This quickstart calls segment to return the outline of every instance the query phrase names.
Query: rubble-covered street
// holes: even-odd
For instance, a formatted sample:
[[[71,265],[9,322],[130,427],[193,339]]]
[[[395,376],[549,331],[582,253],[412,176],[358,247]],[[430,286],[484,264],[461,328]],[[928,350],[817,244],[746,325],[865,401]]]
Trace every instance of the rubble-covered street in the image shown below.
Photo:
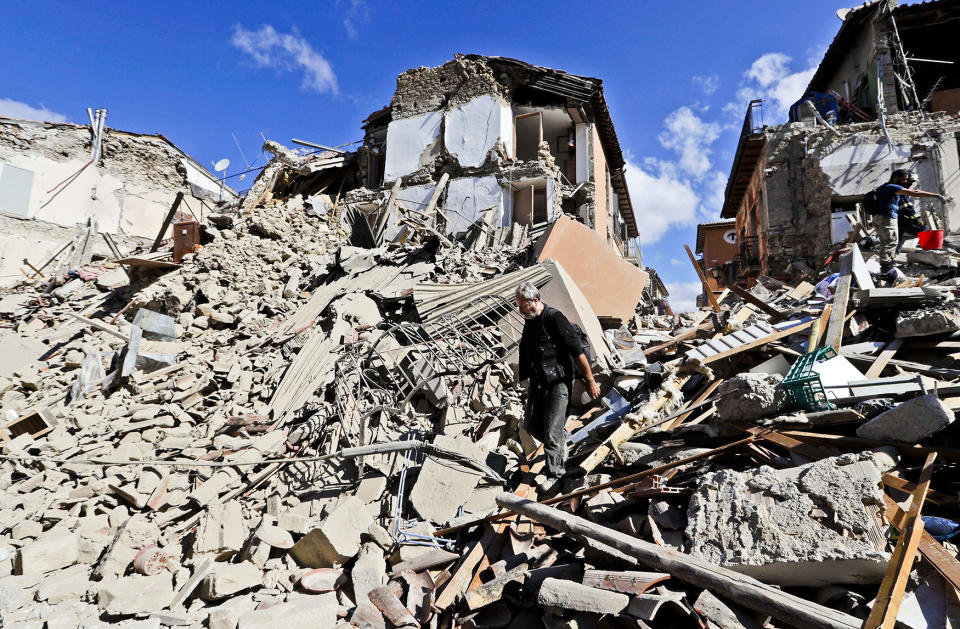
[[[810,99],[799,101],[797,119],[778,127],[751,125],[759,100],[748,109],[719,221],[700,225],[689,257],[703,288],[698,311],[673,313],[663,284],[632,244],[641,230],[625,182],[626,166],[600,80],[500,57],[458,55],[444,65],[401,73],[390,105],[367,117],[359,149],[264,140],[269,159],[246,194],[237,194],[162,136],[139,136],[104,127],[105,110],[91,111],[91,126],[0,119],[0,157],[30,153],[36,164],[69,162],[78,176],[121,181],[107,211],[76,222],[2,217],[20,275],[0,288],[0,626],[51,629],[107,627],[225,629],[418,627],[484,629],[623,627],[755,629],[960,626],[960,423],[960,243],[952,193],[958,170],[958,111],[883,110],[883,85],[875,120],[843,98],[845,117],[828,122]],[[576,327],[601,395],[592,401],[589,378],[574,380],[566,413],[566,473],[551,477],[544,445],[526,430],[532,385],[521,379],[520,339],[530,321],[521,287],[529,286]],[[863,191],[913,161],[929,194],[916,202],[941,242],[905,233],[890,261]],[[871,19],[875,28],[902,14],[907,41],[921,5],[882,12],[872,2],[851,11],[834,44]],[[841,66],[832,47],[819,71]]]

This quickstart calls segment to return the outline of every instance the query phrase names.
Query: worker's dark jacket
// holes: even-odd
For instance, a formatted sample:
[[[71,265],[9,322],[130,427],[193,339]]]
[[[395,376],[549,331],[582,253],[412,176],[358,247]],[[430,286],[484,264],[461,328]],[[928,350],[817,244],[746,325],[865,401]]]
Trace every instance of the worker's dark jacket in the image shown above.
[[[531,385],[541,389],[560,381],[572,384],[575,372],[574,359],[584,352],[578,334],[566,317],[556,309],[545,304],[541,314],[525,322],[519,346],[519,377],[521,381],[530,378]]]

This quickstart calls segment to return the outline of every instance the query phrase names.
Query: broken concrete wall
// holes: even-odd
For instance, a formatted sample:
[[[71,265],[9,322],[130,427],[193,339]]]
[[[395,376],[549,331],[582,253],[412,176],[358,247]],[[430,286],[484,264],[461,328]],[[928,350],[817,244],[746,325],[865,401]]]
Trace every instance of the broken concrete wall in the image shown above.
[[[216,199],[219,194],[219,181],[161,137],[136,135],[108,129],[104,133],[101,161],[90,164],[91,131],[89,127],[66,124],[53,124],[1,119],[0,124],[0,212],[10,217],[0,234],[0,276],[16,275],[26,256],[35,264],[77,234],[74,227],[94,218],[98,231],[146,239],[155,237],[177,193]],[[235,200],[236,194],[226,187],[223,197]],[[69,228],[66,237],[62,228]]]
[[[834,201],[854,201],[867,192],[886,182],[894,168],[909,168],[919,176],[916,188],[948,195],[960,193],[957,150],[954,134],[960,127],[954,119],[941,113],[921,118],[913,113],[888,117],[887,126],[894,146],[889,147],[878,121],[843,125],[838,136],[825,128],[793,123],[767,129],[766,190],[768,227],[765,232],[767,257],[764,273],[776,275],[787,274],[787,268],[792,260],[806,260],[809,264],[821,259],[833,249],[832,206]],[[944,222],[948,231],[960,229],[960,210],[952,200],[944,206],[936,199],[916,199],[917,207]],[[742,214],[750,209],[743,205],[738,216],[738,229],[749,220]]]

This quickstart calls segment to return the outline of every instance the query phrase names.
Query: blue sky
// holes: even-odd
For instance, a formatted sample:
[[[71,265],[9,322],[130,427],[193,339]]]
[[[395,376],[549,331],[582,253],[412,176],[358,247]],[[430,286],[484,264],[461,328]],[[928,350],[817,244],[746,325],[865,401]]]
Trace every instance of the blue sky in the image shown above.
[[[747,101],[764,97],[766,123],[783,122],[787,105],[798,98],[840,24],[834,12],[845,5],[825,1],[658,2],[388,2],[345,0],[306,3],[237,1],[221,5],[173,0],[162,3],[90,3],[6,0],[0,22],[0,45],[4,80],[0,88],[0,115],[87,123],[85,107],[106,107],[109,127],[144,133],[161,132],[205,165],[224,156],[231,160],[230,174],[245,169],[245,162],[263,165],[261,136],[287,144],[293,136],[333,146],[361,139],[360,121],[389,102],[399,73],[411,67],[440,65],[459,52],[507,56],[602,79],[621,144],[629,159],[628,179],[642,237],[645,264],[657,268],[674,295],[674,306],[688,307],[699,286],[681,245],[694,245],[696,222],[716,219]],[[252,174],[243,181],[230,180],[240,190],[252,183]]]

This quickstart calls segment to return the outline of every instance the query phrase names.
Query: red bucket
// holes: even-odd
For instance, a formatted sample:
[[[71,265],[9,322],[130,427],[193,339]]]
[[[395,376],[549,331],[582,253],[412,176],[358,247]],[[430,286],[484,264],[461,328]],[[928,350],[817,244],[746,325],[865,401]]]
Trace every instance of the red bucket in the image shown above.
[[[937,250],[942,248],[943,244],[944,230],[930,230],[917,233],[919,246],[925,250]]]

